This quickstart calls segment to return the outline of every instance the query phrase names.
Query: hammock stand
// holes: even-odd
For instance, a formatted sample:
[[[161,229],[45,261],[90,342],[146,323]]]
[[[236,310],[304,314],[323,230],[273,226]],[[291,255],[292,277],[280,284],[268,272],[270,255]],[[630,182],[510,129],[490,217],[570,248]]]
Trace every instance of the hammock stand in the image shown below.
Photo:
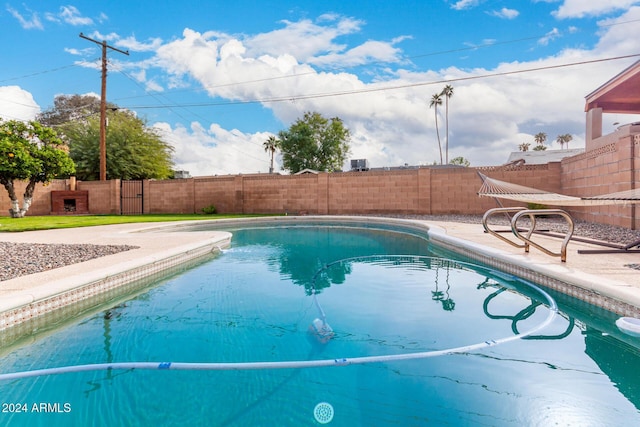
[[[562,261],[566,262],[566,246],[571,239],[574,227],[572,218],[566,211],[559,209],[538,209],[532,210],[524,208],[504,208],[499,199],[507,199],[527,203],[533,203],[554,206],[591,206],[614,205],[626,205],[640,203],[640,189],[635,189],[608,194],[586,197],[567,196],[494,179],[478,172],[483,183],[477,195],[484,197],[493,197],[501,207],[488,210],[483,217],[483,225],[485,231],[514,246],[525,248],[525,252],[529,252],[529,245],[533,246],[552,256],[560,256]],[[554,234],[535,230],[535,216],[554,214],[563,216],[569,225],[569,232],[565,235],[560,253],[554,253],[531,241],[530,237],[534,233],[558,237]],[[511,230],[520,240],[524,241],[524,246],[515,243],[498,234],[499,230],[493,230],[488,226],[487,221],[490,217],[499,213],[509,214],[516,213],[511,219]],[[625,245],[619,245],[578,238],[572,240],[607,246],[610,249],[594,250],[577,250],[582,254],[627,253],[640,253],[640,239]],[[521,235],[516,222],[525,214],[531,219],[531,226],[526,235]]]

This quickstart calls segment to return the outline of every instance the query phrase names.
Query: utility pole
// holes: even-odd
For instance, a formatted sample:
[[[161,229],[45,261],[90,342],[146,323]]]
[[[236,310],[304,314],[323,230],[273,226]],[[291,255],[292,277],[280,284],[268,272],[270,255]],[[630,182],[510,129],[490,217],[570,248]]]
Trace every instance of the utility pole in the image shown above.
[[[106,93],[107,71],[107,48],[124,54],[129,56],[129,51],[123,51],[107,44],[106,39],[101,42],[85,36],[82,32],[78,35],[84,39],[85,39],[102,46],[102,66],[101,89],[100,120],[100,141],[99,145],[100,151],[100,181],[106,181]]]

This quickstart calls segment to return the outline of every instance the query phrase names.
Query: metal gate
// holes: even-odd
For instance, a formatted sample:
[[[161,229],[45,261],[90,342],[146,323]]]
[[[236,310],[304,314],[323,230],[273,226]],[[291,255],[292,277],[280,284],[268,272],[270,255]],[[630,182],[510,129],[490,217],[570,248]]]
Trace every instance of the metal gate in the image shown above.
[[[121,215],[129,215],[144,214],[144,188],[142,180],[121,180],[120,184],[120,199]]]

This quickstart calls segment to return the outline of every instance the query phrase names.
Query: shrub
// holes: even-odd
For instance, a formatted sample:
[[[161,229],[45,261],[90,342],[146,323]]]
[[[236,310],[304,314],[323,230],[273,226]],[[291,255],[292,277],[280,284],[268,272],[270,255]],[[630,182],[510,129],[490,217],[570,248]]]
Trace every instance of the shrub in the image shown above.
[[[215,214],[217,211],[214,205],[209,205],[209,206],[202,208],[202,212],[205,214]]]

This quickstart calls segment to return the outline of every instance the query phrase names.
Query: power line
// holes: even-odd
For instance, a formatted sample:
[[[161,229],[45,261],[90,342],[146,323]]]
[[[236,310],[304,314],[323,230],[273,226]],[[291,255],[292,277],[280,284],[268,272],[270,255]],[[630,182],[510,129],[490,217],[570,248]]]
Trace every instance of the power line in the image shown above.
[[[436,51],[404,57],[404,61],[410,61],[416,59],[467,51],[472,51],[480,49],[493,47],[539,39],[546,36],[547,34],[538,35],[503,41],[492,41],[470,46],[460,48]],[[286,79],[317,74],[314,70],[302,73],[244,81],[206,86],[201,86],[205,90],[215,89],[219,88],[271,81],[282,79]],[[640,19],[601,25],[599,27],[610,27],[640,22]],[[333,70],[346,70],[365,66],[365,64],[348,67],[334,67]],[[368,66],[379,64],[387,64],[389,61],[375,61],[366,64]],[[124,100],[144,97],[142,96],[134,96],[128,97],[118,98],[118,100]],[[170,93],[191,92],[190,90],[184,89],[167,92]]]
[[[126,108],[136,109],[172,108],[177,107],[203,107],[267,103],[288,102],[294,100],[301,100],[342,96],[376,92],[411,88],[431,85],[473,80],[527,73],[590,64],[631,58],[640,56],[640,54],[628,55],[568,63],[501,72],[492,73],[426,82],[420,82],[398,85],[341,91],[301,95],[290,95],[278,97],[237,101],[213,102],[207,103],[176,104],[168,106],[164,105],[158,106],[149,105],[131,106]]]
[[[120,68],[116,67],[116,71],[117,71],[126,77],[139,87],[144,90],[147,95],[145,96],[150,96],[158,101],[162,103],[161,99],[159,99],[159,97],[152,93],[148,93],[148,91],[135,79],[123,70]],[[165,104],[162,104],[171,110],[179,117],[184,120],[188,120],[186,118],[181,115],[181,114]],[[189,113],[193,114],[195,113],[193,113],[189,111]],[[201,116],[195,115],[199,117]],[[120,99],[122,98],[117,98]]]
[[[432,52],[408,57],[407,59],[413,59],[452,53],[474,50],[481,48],[491,47],[504,45],[539,39],[548,35],[549,34],[540,34],[542,35],[532,36],[522,38],[503,41],[492,41],[476,45],[469,46],[461,48]],[[633,20],[608,24],[600,25],[600,27],[609,27],[626,24],[640,22],[640,18],[636,20]]]
[[[138,86],[142,88],[146,93],[146,88],[142,87],[139,82],[127,73],[122,70],[116,67],[116,70],[123,74],[126,77],[132,81]],[[234,146],[230,146],[235,150],[246,156],[262,162],[263,160],[256,157],[246,152],[239,149]],[[175,113],[179,117],[184,120],[188,120],[183,116],[177,111],[168,105],[167,108]],[[204,117],[189,110],[185,110],[189,113],[203,120],[207,120]],[[148,95],[161,102],[160,98],[152,94]],[[250,140],[247,140],[247,142],[260,146],[260,144],[254,143]],[[170,99],[168,98],[165,96],[166,99]]]
[[[63,70],[74,67],[78,66],[80,66],[76,63],[73,64],[64,66],[48,70],[45,70],[21,76],[16,77],[12,77],[2,80],[0,80],[0,83],[3,83],[11,81],[23,79],[33,77],[58,71]]]

